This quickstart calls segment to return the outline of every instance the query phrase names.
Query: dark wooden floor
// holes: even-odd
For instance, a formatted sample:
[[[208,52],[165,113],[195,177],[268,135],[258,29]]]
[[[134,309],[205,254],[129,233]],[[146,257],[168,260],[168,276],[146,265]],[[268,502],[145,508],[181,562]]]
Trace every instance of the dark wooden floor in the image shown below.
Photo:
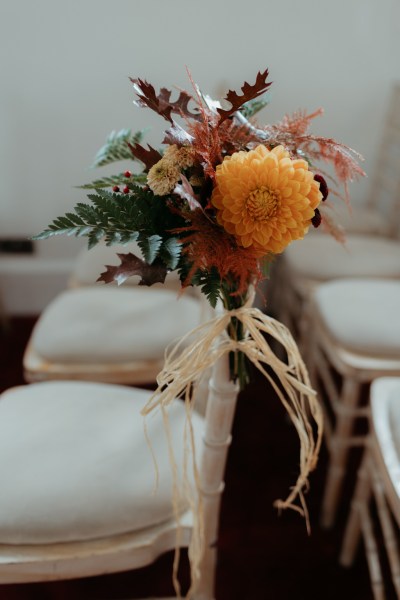
[[[220,526],[216,600],[372,600],[366,563],[361,551],[353,568],[348,570],[340,567],[337,560],[348,500],[355,475],[356,456],[348,473],[347,500],[343,503],[336,527],[329,532],[321,530],[318,523],[320,503],[326,467],[326,454],[323,449],[317,470],[310,479],[311,487],[307,498],[313,533],[308,537],[303,519],[291,510],[279,515],[272,506],[275,499],[284,497],[296,477],[299,451],[297,437],[276,397],[267,384],[256,375],[253,382],[239,398],[226,473],[226,486],[223,498]],[[160,558],[156,564],[139,571],[73,581],[42,584],[10,585],[0,586],[0,600],[70,600],[99,599],[118,600],[171,594],[171,553]],[[34,322],[34,318],[19,318],[11,321],[8,331],[0,333],[0,390],[23,383],[21,366],[22,352]],[[187,565],[184,558],[182,566],[183,579],[187,578]]]

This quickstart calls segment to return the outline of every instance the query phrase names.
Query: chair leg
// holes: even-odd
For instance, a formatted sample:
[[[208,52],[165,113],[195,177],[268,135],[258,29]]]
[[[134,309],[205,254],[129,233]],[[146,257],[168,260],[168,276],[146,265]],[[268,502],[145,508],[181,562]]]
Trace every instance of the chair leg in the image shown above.
[[[353,563],[355,555],[361,535],[361,523],[360,506],[367,505],[371,496],[371,482],[368,467],[369,457],[367,452],[358,471],[357,478],[357,483],[352,502],[351,509],[347,522],[339,560],[340,564],[346,567],[350,567]]]
[[[352,411],[359,401],[360,389],[360,384],[354,379],[347,378],[344,379],[340,402],[340,410],[337,411],[336,418],[336,425],[331,438],[330,458],[322,505],[321,525],[326,528],[332,527],[335,517],[343,483],[354,421],[354,417]]]

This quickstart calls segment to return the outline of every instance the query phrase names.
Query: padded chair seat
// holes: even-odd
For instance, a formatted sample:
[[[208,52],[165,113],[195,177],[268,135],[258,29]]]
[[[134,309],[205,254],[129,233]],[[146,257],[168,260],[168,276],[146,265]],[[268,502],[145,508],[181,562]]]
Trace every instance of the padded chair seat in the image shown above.
[[[158,413],[147,418],[146,422],[159,470],[159,486],[154,494],[155,470],[150,449],[145,439],[143,421],[140,411],[149,396],[147,391],[127,387],[81,382],[45,382],[11,389],[0,397],[0,543],[19,544],[33,544],[88,540],[137,530],[166,521],[173,515],[171,500],[172,479],[162,415]],[[183,429],[186,415],[183,403],[177,400],[170,409],[171,436],[178,466],[183,453]],[[196,443],[199,443],[203,430],[203,419],[194,413],[193,422]]]
[[[400,282],[395,280],[357,279],[341,279],[319,285],[315,290],[314,299],[315,306],[331,336],[341,345],[351,351],[363,354],[371,354],[378,357],[395,358],[400,358]]]
[[[177,292],[141,287],[118,288],[111,286],[100,289],[93,287],[81,288],[64,292],[57,297],[43,312],[32,333],[31,346],[36,353],[46,360],[54,362],[91,364],[100,362],[115,363],[126,361],[138,361],[162,359],[167,346],[195,327],[200,323],[201,304],[198,300],[184,295],[177,299]]]
[[[297,275],[321,281],[344,277],[400,277],[400,243],[394,241],[372,236],[349,235],[344,246],[330,236],[326,235],[315,235],[293,243],[285,251],[285,259],[291,270]]]

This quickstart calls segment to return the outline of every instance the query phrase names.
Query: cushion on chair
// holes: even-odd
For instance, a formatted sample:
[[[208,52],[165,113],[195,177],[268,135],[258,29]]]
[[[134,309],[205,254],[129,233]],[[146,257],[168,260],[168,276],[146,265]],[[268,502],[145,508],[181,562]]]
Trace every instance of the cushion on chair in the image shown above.
[[[43,358],[50,361],[68,363],[96,363],[100,362],[115,363],[126,361],[162,359],[167,346],[198,325],[200,321],[201,304],[198,300],[184,295],[178,299],[176,292],[142,287],[118,288],[112,286],[99,289],[94,287],[82,288],[63,292],[43,312],[34,329],[31,340],[33,349]]]
[[[400,243],[394,241],[373,236],[349,235],[344,246],[328,235],[315,235],[293,243],[285,250],[285,259],[291,270],[297,275],[321,281],[344,277],[400,277]]]
[[[140,411],[150,394],[146,391],[118,386],[80,382],[45,382],[12,389],[0,396],[0,543],[30,544],[85,540],[136,530],[168,520],[172,516],[171,497],[172,479],[162,413],[147,416],[146,422],[159,470],[159,485],[155,494],[155,469],[150,450],[145,438],[143,420]],[[185,410],[182,402],[176,401],[170,410],[171,436],[178,464],[182,456]],[[203,426],[202,418],[194,413],[193,421],[196,444],[200,442]]]
[[[356,352],[391,358],[400,358],[400,281],[372,279],[342,279],[322,284],[317,287],[314,296],[314,301],[316,308],[331,336],[348,349]]]

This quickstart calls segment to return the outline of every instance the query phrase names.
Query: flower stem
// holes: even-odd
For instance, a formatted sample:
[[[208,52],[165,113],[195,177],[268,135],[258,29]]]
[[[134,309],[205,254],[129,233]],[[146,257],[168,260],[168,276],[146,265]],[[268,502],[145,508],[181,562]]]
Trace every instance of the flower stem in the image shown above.
[[[240,351],[236,350],[229,353],[229,360],[230,376],[233,381],[239,381],[240,390],[243,390],[249,382],[249,377],[247,359],[245,355]],[[232,295],[232,289],[225,287],[222,288],[222,297],[224,306],[227,311],[241,307],[245,302],[246,298],[240,295]],[[238,341],[244,339],[245,335],[243,324],[240,320],[235,317],[232,317],[227,328],[227,332],[231,339]]]

